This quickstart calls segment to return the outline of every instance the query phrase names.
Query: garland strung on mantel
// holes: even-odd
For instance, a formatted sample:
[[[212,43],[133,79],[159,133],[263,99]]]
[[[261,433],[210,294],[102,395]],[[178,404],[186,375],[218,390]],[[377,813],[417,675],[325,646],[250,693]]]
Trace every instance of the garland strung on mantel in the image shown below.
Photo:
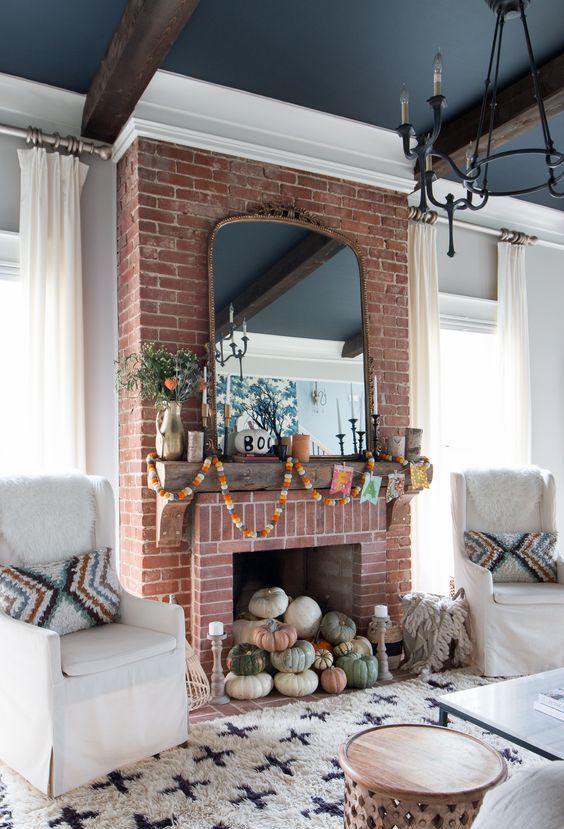
[[[269,522],[262,530],[252,530],[246,527],[234,507],[223,464],[217,456],[207,457],[203,462],[200,470],[189,485],[176,492],[166,491],[161,485],[156,468],[157,452],[147,454],[147,483],[149,488],[168,501],[177,501],[193,498],[195,488],[199,487],[213,465],[216,469],[224,502],[234,524],[241,532],[245,538],[253,539],[261,537],[266,538],[278,522],[284,510],[287,500],[287,494],[291,484],[293,470],[296,470],[304,487],[316,502],[322,501],[325,507],[333,507],[337,504],[344,506],[361,494],[362,485],[351,488],[351,494],[336,498],[324,497],[313,485],[300,461],[289,456],[284,463],[285,469],[282,486],[277,505]],[[361,474],[361,480],[363,485],[367,475],[373,473],[375,462],[372,453],[366,452],[366,468]]]

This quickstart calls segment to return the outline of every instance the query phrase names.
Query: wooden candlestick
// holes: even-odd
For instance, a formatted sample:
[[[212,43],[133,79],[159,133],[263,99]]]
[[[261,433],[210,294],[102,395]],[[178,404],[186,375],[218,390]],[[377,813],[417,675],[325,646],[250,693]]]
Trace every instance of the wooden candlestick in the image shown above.
[[[222,643],[226,638],[226,634],[218,635],[214,635],[208,634],[207,638],[211,641],[212,652],[213,656],[213,666],[211,678],[211,692],[210,703],[221,705],[229,703],[230,699],[225,693],[225,679],[223,671],[221,659],[222,651]]]
[[[377,646],[378,670],[378,680],[390,680],[394,677],[389,670],[388,662],[388,658],[385,645],[385,641],[386,627],[390,620],[388,615],[385,617],[373,617],[372,621],[375,625],[378,639]]]

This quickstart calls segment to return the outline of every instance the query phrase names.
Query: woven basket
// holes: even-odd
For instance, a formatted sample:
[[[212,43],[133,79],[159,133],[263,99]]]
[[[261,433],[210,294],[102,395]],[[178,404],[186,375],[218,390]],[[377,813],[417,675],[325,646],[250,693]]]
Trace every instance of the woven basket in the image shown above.
[[[403,636],[401,627],[394,622],[390,621],[386,626],[385,641],[386,651],[388,658],[389,670],[395,670],[399,667],[402,660],[403,646]],[[373,649],[375,654],[378,641],[376,625],[371,621],[368,628],[367,637],[374,647]]]
[[[199,659],[196,653],[187,640],[186,643],[186,679],[189,698],[189,710],[191,711],[201,707],[209,701],[211,694],[209,681],[202,667]]]

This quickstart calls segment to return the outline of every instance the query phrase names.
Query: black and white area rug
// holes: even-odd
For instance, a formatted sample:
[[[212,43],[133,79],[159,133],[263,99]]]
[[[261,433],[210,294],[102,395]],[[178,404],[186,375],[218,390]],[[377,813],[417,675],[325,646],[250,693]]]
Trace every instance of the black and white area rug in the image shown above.
[[[344,782],[337,760],[339,745],[351,735],[370,726],[405,722],[437,724],[436,696],[485,683],[482,679],[458,671],[433,675],[429,680],[416,679],[308,703],[302,702],[194,725],[191,729],[189,749],[175,749],[108,776],[55,800],[46,799],[9,768],[0,765],[0,829],[166,829],[172,827],[191,829],[342,829]],[[484,738],[500,750],[511,770],[546,761],[464,722],[454,721],[455,727]]]

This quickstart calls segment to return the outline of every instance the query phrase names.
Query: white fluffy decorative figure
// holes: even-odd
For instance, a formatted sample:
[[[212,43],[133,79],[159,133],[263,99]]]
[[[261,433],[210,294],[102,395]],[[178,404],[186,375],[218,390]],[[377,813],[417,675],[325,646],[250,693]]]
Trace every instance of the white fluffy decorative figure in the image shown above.
[[[467,629],[469,614],[468,604],[463,591],[459,590],[453,598],[421,593],[411,593],[402,597],[402,608],[404,613],[403,630],[405,651],[409,658],[402,668],[417,673],[428,673],[448,667],[466,666],[471,660],[473,648]]]

